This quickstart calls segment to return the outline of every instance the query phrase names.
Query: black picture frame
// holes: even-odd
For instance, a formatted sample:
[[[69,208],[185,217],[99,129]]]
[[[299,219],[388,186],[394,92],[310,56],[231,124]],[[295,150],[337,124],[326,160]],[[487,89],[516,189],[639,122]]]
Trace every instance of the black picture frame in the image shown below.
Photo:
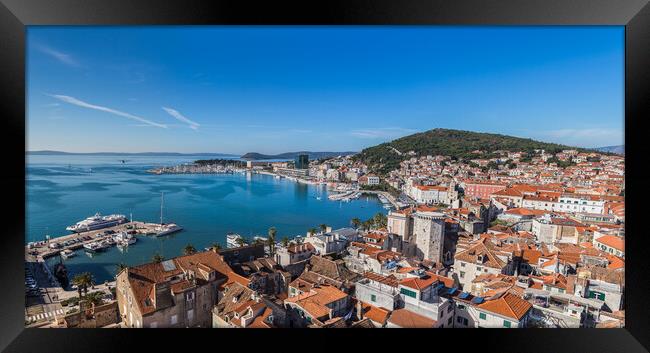
[[[2,142],[3,152],[2,185],[5,196],[3,217],[4,231],[0,238],[2,253],[0,257],[0,322],[0,347],[12,352],[106,351],[143,349],[167,351],[175,346],[188,352],[194,344],[203,344],[210,349],[251,349],[295,350],[314,349],[348,350],[353,346],[391,350],[405,349],[537,352],[640,352],[650,349],[650,313],[647,299],[650,289],[647,273],[650,269],[646,253],[650,242],[642,229],[644,189],[642,179],[647,150],[642,122],[648,117],[650,74],[650,6],[646,0],[611,1],[607,0],[505,0],[497,1],[475,0],[447,1],[335,1],[265,2],[176,0],[172,1],[86,0],[0,0],[0,98],[3,116]],[[186,25],[227,24],[248,25],[260,24],[329,25],[625,25],[625,129],[627,197],[626,289],[625,293],[626,323],[624,329],[418,330],[327,330],[249,330],[53,330],[24,328],[24,299],[22,276],[25,223],[25,156],[22,150],[25,145],[25,25],[161,25],[165,24]]]

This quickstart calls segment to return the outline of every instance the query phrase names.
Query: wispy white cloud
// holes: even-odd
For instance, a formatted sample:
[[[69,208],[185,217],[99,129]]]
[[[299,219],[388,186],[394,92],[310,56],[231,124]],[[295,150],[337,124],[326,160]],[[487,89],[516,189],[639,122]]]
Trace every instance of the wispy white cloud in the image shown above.
[[[200,124],[193,121],[182,115],[181,113],[174,109],[165,107],[162,107],[163,110],[176,119],[187,124],[190,128],[197,131]]]
[[[110,108],[96,105],[82,101],[76,98],[64,95],[49,95],[66,103],[86,108],[106,112],[115,115],[121,116],[130,119],[135,120],[148,125],[157,127],[162,128],[167,128],[167,125],[154,122],[150,120],[124,112]]]
[[[382,138],[392,138],[397,137],[416,132],[418,130],[396,127],[386,127],[384,128],[372,128],[352,130],[350,134],[356,137],[361,138],[373,139]]]
[[[36,45],[36,49],[52,57],[60,62],[69,66],[76,67],[80,66],[79,62],[75,59],[69,54],[63,52],[44,45]]]

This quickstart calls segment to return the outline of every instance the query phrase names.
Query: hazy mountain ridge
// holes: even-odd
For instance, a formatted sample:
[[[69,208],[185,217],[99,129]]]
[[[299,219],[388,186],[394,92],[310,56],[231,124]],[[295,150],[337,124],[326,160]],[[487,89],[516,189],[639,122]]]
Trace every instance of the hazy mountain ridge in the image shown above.
[[[601,152],[605,152],[618,154],[623,155],[625,154],[625,145],[619,145],[615,146],[607,146],[595,148],[593,149]]]
[[[39,150],[37,151],[26,151],[26,154],[33,155],[99,155],[97,156],[106,155],[131,155],[135,156],[140,155],[146,156],[149,155],[172,156],[193,156],[197,155],[208,156],[229,156],[238,157],[234,154],[222,153],[190,153],[168,152],[138,152],[134,153],[122,152],[86,152],[88,153],[80,152],[68,152],[48,150]]]
[[[342,156],[352,155],[358,153],[349,151],[345,152],[323,152],[301,151],[296,152],[289,152],[273,155],[262,154],[255,152],[249,152],[240,157],[243,159],[255,160],[278,159],[293,159],[300,154],[307,154],[310,160],[333,157]]]

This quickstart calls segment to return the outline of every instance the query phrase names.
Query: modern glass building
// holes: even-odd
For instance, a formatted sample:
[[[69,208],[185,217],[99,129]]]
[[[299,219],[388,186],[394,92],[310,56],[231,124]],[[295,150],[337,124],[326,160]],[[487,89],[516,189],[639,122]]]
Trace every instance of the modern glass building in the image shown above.
[[[308,169],[309,165],[309,159],[307,154],[301,154],[295,157],[295,169]]]

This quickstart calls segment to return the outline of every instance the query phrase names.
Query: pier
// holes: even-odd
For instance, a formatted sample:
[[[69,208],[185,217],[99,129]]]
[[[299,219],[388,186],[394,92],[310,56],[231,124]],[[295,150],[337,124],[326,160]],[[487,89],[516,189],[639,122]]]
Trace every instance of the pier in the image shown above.
[[[74,251],[83,248],[83,245],[92,242],[107,240],[111,238],[114,234],[107,234],[107,231],[119,232],[124,231],[130,232],[135,231],[134,235],[141,235],[156,234],[156,228],[160,226],[158,223],[149,223],[137,221],[134,221],[110,227],[84,232],[70,234],[52,238],[48,241],[37,242],[31,247],[29,243],[25,247],[25,257],[27,261],[41,262],[50,257],[59,255],[59,253],[65,250],[69,250]],[[75,241],[72,244],[64,245],[65,242]]]

